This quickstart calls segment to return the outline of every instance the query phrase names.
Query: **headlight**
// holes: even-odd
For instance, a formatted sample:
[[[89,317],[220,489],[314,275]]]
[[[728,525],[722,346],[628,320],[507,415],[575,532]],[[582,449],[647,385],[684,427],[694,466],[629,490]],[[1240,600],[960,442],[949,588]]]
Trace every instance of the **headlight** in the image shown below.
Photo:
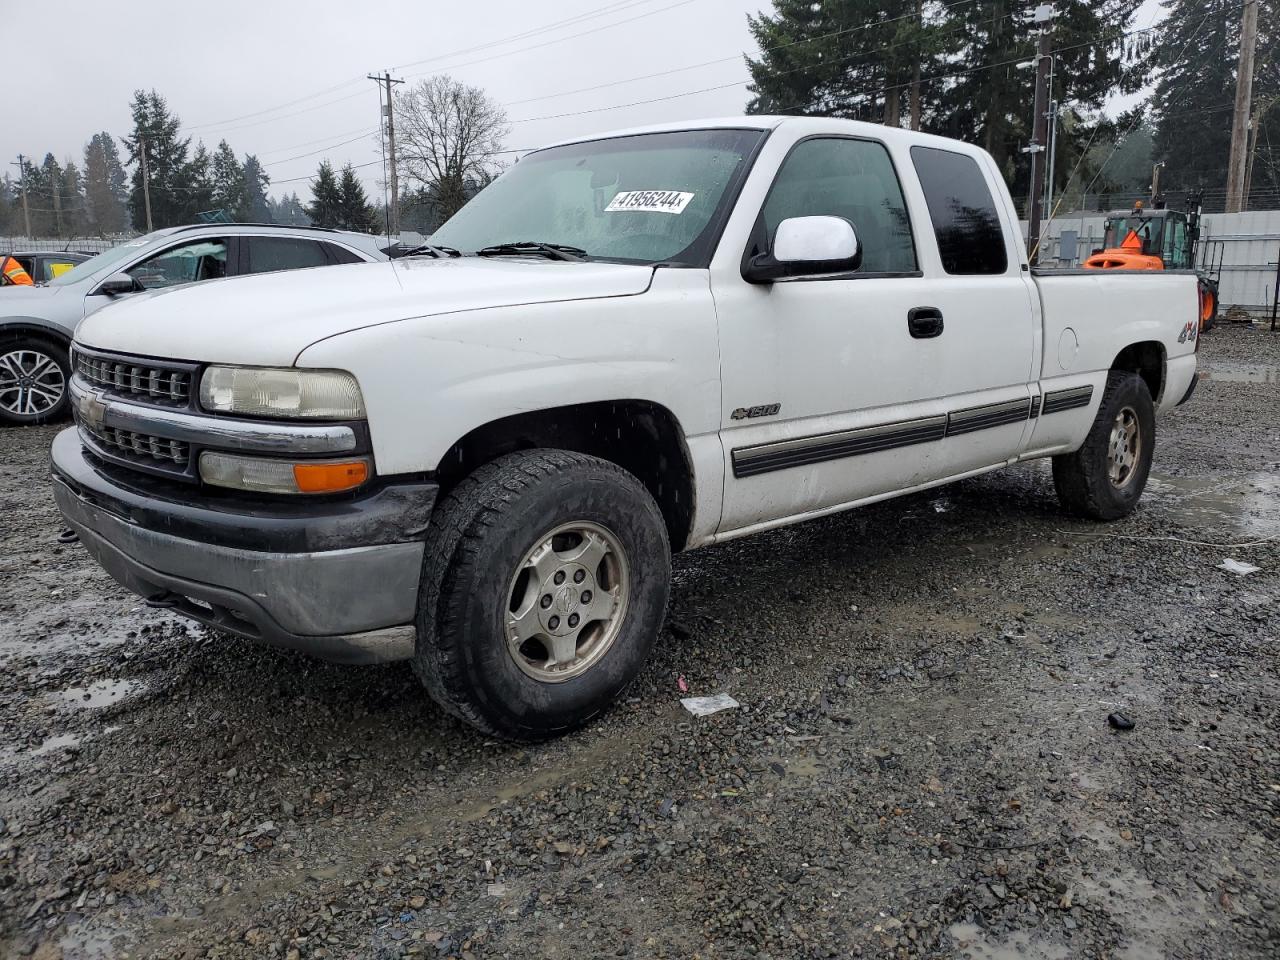
[[[201,480],[213,485],[254,492],[294,494],[336,493],[353,489],[364,483],[370,475],[369,461],[365,458],[340,461],[290,461],[251,457],[207,451],[200,456],[199,469]]]
[[[255,416],[347,420],[363,418],[365,410],[359,386],[352,375],[343,371],[222,366],[211,366],[205,372],[201,380],[200,401],[206,410]]]

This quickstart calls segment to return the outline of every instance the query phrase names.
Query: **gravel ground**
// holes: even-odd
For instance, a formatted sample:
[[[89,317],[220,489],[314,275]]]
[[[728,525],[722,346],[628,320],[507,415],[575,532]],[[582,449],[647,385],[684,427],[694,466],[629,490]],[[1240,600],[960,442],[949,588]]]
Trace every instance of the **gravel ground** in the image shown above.
[[[142,608],[74,546],[61,546],[44,467],[54,429],[0,430],[0,957],[672,957],[1273,958],[1280,954],[1280,542],[1219,548],[1280,535],[1280,336],[1226,328],[1205,339],[1203,381],[1193,402],[1162,420],[1153,481],[1137,515],[1105,528],[1063,516],[1042,463],[677,558],[672,610],[657,653],[626,701],[586,732],[534,749],[489,741],[445,718],[422,694],[406,665],[344,669],[265,649]],[[732,693],[741,708],[695,719],[679,705],[681,677],[693,694]],[[1227,556],[1262,568],[1249,576],[1217,568]],[[1132,731],[1107,725],[1116,710],[1134,720]]]

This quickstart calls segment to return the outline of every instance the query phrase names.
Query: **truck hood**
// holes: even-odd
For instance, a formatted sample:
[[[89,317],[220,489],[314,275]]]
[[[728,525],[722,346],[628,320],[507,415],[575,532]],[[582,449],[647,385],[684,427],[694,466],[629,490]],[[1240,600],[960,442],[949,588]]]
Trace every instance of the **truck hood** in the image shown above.
[[[206,282],[131,298],[85,318],[77,330],[76,341],[99,349],[174,359],[252,365],[290,365],[309,344],[352,330],[412,318],[492,308],[643,294],[651,282],[653,269],[647,266],[552,261],[532,258],[465,258],[453,259],[410,258],[393,262],[327,267]]]

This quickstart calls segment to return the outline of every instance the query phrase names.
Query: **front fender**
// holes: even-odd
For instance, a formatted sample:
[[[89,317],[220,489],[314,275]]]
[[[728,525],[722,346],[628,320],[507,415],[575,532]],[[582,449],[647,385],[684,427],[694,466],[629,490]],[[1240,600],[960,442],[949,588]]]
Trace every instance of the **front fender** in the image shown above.
[[[658,270],[649,291],[641,295],[478,310],[407,320],[352,331],[308,346],[298,357],[298,366],[346,369],[357,377],[364,397],[377,467],[380,474],[432,472],[455,441],[482,425],[517,414],[574,404],[616,400],[646,400],[671,410],[688,439],[718,431],[720,407],[719,357],[715,313],[705,270]]]

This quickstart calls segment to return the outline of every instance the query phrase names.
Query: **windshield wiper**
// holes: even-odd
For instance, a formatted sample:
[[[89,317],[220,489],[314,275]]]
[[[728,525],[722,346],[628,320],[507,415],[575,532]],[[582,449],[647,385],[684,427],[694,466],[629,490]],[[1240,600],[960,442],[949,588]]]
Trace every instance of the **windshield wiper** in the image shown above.
[[[492,256],[537,255],[556,260],[581,262],[588,258],[587,251],[570,245],[532,241],[517,241],[496,244],[476,250],[476,255],[482,257]]]
[[[439,246],[427,243],[422,243],[401,255],[405,257],[428,255],[434,258],[455,258],[461,256],[461,252],[453,248],[444,246]]]

